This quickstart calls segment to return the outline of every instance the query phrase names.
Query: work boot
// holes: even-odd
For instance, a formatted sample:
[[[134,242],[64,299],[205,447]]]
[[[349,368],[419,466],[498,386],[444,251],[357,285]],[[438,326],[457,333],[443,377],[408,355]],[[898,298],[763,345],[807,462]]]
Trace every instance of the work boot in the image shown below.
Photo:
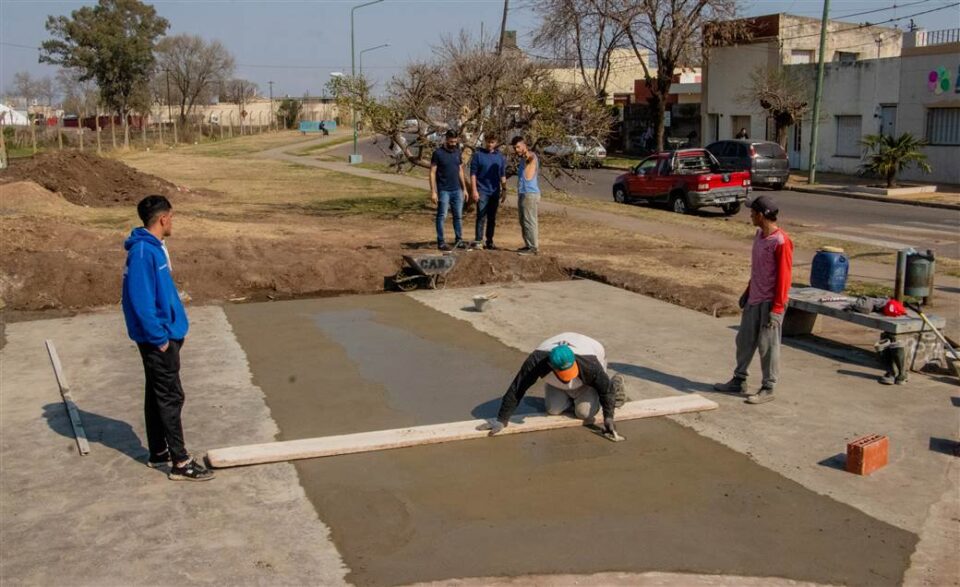
[[[878,380],[879,383],[885,385],[894,385],[896,380],[894,372],[889,371],[882,376]]]
[[[499,248],[492,241],[488,241],[485,245],[484,248],[487,250],[498,250]]]
[[[467,243],[461,239],[457,238],[454,243],[453,248],[458,249],[466,249],[467,247]]]
[[[611,378],[611,382],[615,399],[615,407],[620,408],[627,400],[624,385],[624,380],[622,375],[618,373]]]
[[[775,400],[773,388],[765,387],[761,387],[758,393],[751,395],[746,399],[746,403],[753,404],[760,404]]]
[[[893,362],[897,375],[896,374],[895,384],[902,385],[908,381],[908,370],[906,366],[906,347],[901,346],[890,349],[893,357]]]
[[[484,246],[482,242],[480,241],[475,241],[470,245],[471,250],[483,250]]]
[[[714,384],[713,389],[718,392],[732,394],[745,395],[745,380],[735,377],[733,377],[728,383],[718,383]]]
[[[452,250],[450,246],[445,243],[440,243],[438,246],[438,250],[445,252],[450,251]]]

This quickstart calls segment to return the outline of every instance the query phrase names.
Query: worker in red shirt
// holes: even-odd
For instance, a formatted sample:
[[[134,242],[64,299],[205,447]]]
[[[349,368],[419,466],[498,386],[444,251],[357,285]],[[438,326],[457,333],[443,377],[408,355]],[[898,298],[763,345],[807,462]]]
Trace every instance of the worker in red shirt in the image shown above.
[[[751,278],[739,304],[742,311],[741,323],[736,339],[736,366],[733,377],[729,382],[713,385],[716,391],[745,396],[747,403],[758,404],[774,400],[774,389],[778,379],[780,359],[781,330],[791,284],[793,245],[788,235],[777,225],[778,207],[771,196],[761,195],[749,202],[752,224],[758,228],[753,242],[751,264]],[[750,393],[745,389],[749,366],[757,349],[761,357],[762,383],[758,392]]]

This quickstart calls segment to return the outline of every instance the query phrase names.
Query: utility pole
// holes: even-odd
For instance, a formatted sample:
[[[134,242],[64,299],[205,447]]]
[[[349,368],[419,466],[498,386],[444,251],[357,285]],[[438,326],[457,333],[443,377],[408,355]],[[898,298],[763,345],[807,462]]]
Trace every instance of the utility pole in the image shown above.
[[[507,18],[509,7],[509,0],[504,0],[504,5],[501,24],[497,53],[499,56],[502,52],[505,36],[505,31],[507,22]]]
[[[808,184],[812,185],[816,183],[815,178],[816,172],[819,120],[822,96],[825,64],[826,41],[828,32],[829,6],[830,0],[824,0],[822,20],[821,24],[818,69],[815,90],[811,139],[810,144],[810,159]]]
[[[354,23],[355,11],[360,8],[382,2],[384,0],[372,0],[352,7],[350,19],[351,43],[351,80],[355,79],[357,74],[356,67],[356,61]],[[357,120],[355,111],[351,108],[351,114],[353,130],[353,152],[350,158],[350,164],[362,163],[362,159],[358,152],[358,131]]]
[[[270,122],[271,126],[275,121],[276,117],[274,113],[273,88],[274,81],[268,81],[269,88],[270,102]]]

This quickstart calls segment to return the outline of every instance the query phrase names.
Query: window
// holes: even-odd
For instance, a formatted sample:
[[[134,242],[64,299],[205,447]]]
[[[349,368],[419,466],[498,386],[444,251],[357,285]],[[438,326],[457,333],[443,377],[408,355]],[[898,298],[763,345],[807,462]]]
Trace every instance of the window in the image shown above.
[[[658,160],[655,156],[650,158],[646,159],[639,164],[636,169],[636,173],[642,175],[649,174],[654,167],[658,164]]]
[[[795,49],[791,51],[790,60],[790,64],[809,64],[814,62],[814,50],[803,50]]]
[[[778,159],[786,159],[787,157],[785,151],[781,148],[779,144],[772,142],[765,142],[763,143],[757,143],[753,145],[753,147],[758,156],[767,158]]]
[[[859,142],[861,139],[861,116],[836,116],[837,123],[836,156],[841,157],[858,157],[861,155]]]
[[[835,60],[842,64],[855,63],[859,57],[859,53],[841,51],[837,51],[835,55]]]
[[[946,145],[953,146],[960,145],[960,108],[929,108],[926,114],[926,139],[930,145]]]

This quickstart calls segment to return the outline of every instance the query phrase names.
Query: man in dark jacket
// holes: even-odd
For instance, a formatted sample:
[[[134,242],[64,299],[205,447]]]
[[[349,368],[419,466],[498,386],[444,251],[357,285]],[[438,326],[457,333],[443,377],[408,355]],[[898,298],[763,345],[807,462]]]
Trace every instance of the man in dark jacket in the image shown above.
[[[528,356],[502,399],[497,418],[479,427],[489,431],[491,436],[496,435],[508,425],[511,416],[528,389],[541,378],[545,379],[545,401],[547,414],[558,415],[573,406],[575,417],[593,422],[602,408],[605,437],[615,442],[625,439],[616,432],[614,424],[614,410],[625,401],[622,376],[617,374],[610,378],[606,372],[605,350],[600,342],[581,334],[569,332],[557,335],[544,341]]]
[[[128,335],[137,343],[143,363],[146,381],[145,390],[145,414],[147,441],[150,454],[146,463],[152,468],[170,465],[168,477],[173,480],[205,481],[213,478],[214,474],[190,456],[185,447],[181,419],[184,395],[180,379],[180,351],[189,327],[187,316],[172,277],[170,258],[163,239],[172,234],[172,206],[165,196],[150,195],[140,201],[136,210],[144,226],[134,229],[124,245],[127,253],[122,289],[122,304]]]

